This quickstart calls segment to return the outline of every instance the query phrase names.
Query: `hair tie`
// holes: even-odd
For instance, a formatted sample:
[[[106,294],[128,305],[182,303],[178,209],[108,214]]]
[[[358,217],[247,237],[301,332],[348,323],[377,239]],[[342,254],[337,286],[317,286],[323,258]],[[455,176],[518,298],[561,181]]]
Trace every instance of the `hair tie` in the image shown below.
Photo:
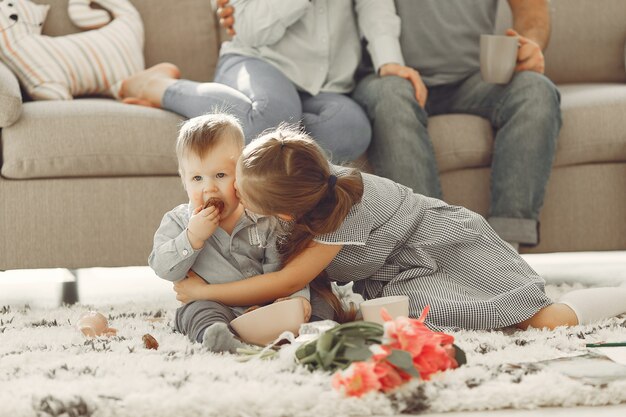
[[[281,145],[280,144],[281,150],[284,148],[285,144],[285,142],[283,138],[280,139]]]
[[[328,184],[330,188],[334,188],[335,185],[337,181],[337,177],[336,176],[331,174],[328,179]]]

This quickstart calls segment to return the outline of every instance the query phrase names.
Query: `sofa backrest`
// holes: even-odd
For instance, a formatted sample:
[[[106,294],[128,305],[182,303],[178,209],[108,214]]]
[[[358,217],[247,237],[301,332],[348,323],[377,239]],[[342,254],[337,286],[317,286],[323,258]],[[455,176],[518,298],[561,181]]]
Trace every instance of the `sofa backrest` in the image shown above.
[[[129,0],[138,10],[143,19],[145,34],[144,56],[147,67],[160,62],[172,62],[180,67],[184,78],[199,81],[208,81],[212,80],[218,57],[220,38],[216,16],[209,0]],[[68,0],[34,0],[35,3],[51,5],[43,30],[44,35],[57,36],[81,31],[70,22],[67,10]]]
[[[626,40],[626,0],[550,0],[551,18],[551,38],[545,54],[546,64],[546,75],[556,83],[597,82],[626,82],[625,54]],[[510,9],[508,9],[506,0],[501,0],[496,31],[501,32],[511,24]]]
[[[625,54],[626,32],[626,0],[551,0],[552,30],[550,43],[546,51],[546,73],[555,83],[594,82],[626,82]],[[180,67],[184,78],[200,81],[208,81],[212,79],[218,55],[221,34],[210,0],[131,0],[143,18],[146,35],[144,54],[147,66],[166,61],[174,62]],[[51,8],[44,26],[44,34],[56,36],[80,31],[70,22],[67,12],[67,0],[33,0],[37,3],[50,4]],[[505,11],[500,14],[498,28],[506,27],[510,18]],[[507,0],[501,0],[505,5]]]

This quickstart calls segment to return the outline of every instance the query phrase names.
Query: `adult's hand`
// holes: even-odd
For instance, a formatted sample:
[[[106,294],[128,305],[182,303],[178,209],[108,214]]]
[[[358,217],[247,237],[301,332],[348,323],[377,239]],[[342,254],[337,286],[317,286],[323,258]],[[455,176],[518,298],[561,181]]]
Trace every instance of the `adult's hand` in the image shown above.
[[[218,5],[217,14],[220,19],[219,23],[226,31],[230,36],[234,36],[236,33],[234,29],[234,7],[229,5],[229,0],[217,0],[217,7]]]
[[[412,83],[415,90],[415,96],[420,106],[424,109],[428,94],[428,90],[423,81],[418,71],[413,68],[394,63],[390,63],[382,65],[379,71],[379,76],[387,76],[394,75],[405,79]]]
[[[184,304],[194,301],[203,299],[202,294],[208,285],[201,277],[194,272],[190,270],[187,275],[187,277],[179,281],[175,282],[173,287],[176,294],[176,299]]]
[[[515,71],[534,71],[543,74],[545,70],[545,59],[541,48],[539,44],[531,39],[521,35],[513,29],[509,29],[505,32],[507,36],[512,36],[517,37],[519,41],[519,45],[517,57],[517,63]]]

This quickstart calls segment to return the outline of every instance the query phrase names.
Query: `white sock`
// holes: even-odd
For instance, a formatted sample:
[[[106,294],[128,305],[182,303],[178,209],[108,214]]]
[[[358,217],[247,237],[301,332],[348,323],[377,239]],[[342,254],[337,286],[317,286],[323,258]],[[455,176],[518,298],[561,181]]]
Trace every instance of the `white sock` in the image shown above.
[[[234,334],[229,329],[227,324],[222,322],[218,323],[214,323],[205,330],[203,337],[202,345],[210,351],[218,353],[223,352],[236,353],[236,349],[247,347],[244,343],[235,338]]]
[[[588,324],[603,319],[616,316],[626,312],[626,287],[613,287],[593,288],[577,290],[564,294],[558,302],[569,306],[577,316],[579,324]]]

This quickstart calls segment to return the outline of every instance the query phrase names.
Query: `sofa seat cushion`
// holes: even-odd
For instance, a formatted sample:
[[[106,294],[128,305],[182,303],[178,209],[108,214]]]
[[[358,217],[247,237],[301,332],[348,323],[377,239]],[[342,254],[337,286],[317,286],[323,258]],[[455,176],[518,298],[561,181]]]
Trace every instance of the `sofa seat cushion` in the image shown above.
[[[451,114],[430,117],[428,123],[428,129],[434,148],[439,172],[453,171],[459,169],[485,167],[490,165],[493,145],[493,130],[488,120],[475,115],[463,114]]]
[[[22,117],[14,125],[2,129],[2,177],[13,179],[105,176],[177,175],[177,164],[175,153],[175,142],[179,125],[183,119],[176,114],[158,109],[123,104],[109,99],[79,99],[70,101],[45,101],[24,103]]]
[[[563,126],[559,136],[554,166],[565,166],[594,163],[619,162],[626,161],[626,84],[590,84],[560,85]],[[460,169],[486,167],[490,166],[494,140],[491,127],[487,120],[473,115],[452,114],[430,117],[428,130],[432,139],[440,172],[454,171]]]
[[[607,84],[582,84],[560,85],[563,126],[560,134],[554,166],[564,166],[591,163],[614,162],[621,162],[626,161],[626,85],[611,83]]]

